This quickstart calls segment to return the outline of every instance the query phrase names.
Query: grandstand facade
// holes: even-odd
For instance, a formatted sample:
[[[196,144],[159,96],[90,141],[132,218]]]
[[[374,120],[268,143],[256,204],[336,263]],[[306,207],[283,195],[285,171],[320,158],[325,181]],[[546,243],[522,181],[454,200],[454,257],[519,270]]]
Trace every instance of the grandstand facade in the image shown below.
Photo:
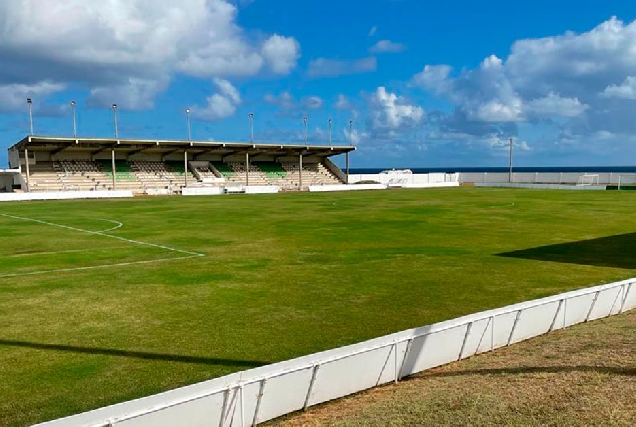
[[[131,190],[136,194],[179,194],[187,187],[210,187],[241,188],[251,186],[276,186],[282,191],[306,191],[309,186],[343,184],[347,182],[350,152],[356,149],[352,146],[336,146],[284,145],[219,142],[122,139],[63,138],[29,136],[9,148],[9,166],[16,171],[13,189],[26,192]],[[347,167],[344,172],[328,158],[345,154]]]

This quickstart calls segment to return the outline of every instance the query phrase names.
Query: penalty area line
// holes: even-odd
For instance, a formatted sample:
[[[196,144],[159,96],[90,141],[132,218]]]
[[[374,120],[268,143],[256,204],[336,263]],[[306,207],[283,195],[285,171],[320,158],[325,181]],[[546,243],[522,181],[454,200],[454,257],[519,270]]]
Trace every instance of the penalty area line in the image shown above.
[[[145,242],[114,235],[106,234],[106,232],[121,228],[123,224],[117,221],[107,220],[102,220],[116,224],[118,225],[108,230],[98,231],[92,231],[50,222],[36,219],[11,215],[0,213],[0,216],[23,221],[27,221],[93,235],[105,237],[137,245],[157,248],[177,253],[183,254],[184,256],[151,260],[127,262],[122,263],[104,264],[93,266],[77,267],[35,271],[31,272],[15,273],[0,275],[0,278],[5,278],[27,276],[60,272],[84,271],[85,270],[146,264],[189,259],[202,257],[206,254],[183,250],[163,245]]]
[[[81,271],[114,267],[122,267],[126,266],[146,264],[164,262],[182,260],[195,258],[199,258],[199,255],[192,255],[190,256],[176,257],[151,260],[109,264],[105,264],[93,266],[77,267],[58,269],[46,270],[42,270],[30,272],[14,273],[10,274],[0,275],[0,279],[3,278],[19,277],[37,275],[53,273]]]
[[[130,239],[115,235],[105,234],[105,231],[92,231],[45,221],[26,217],[21,217],[5,214],[0,214],[0,216],[24,221],[28,221],[56,227],[84,233],[106,237],[139,245],[153,247],[163,249],[174,252],[186,254],[192,256],[205,256],[205,254],[173,248],[163,245],[156,244]]]

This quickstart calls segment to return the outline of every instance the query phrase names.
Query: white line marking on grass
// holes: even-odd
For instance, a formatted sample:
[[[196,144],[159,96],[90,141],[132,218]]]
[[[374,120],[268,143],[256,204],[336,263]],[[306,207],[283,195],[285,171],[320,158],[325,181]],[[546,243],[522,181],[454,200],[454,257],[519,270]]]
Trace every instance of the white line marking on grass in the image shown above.
[[[78,267],[58,269],[48,270],[42,270],[30,272],[16,273],[0,275],[0,279],[5,278],[19,277],[54,273],[65,272],[72,272],[105,268],[116,267],[122,267],[134,265],[138,265],[171,261],[184,260],[193,258],[197,258],[205,255],[200,255],[196,255],[186,256],[142,261],[108,264],[93,266]]]
[[[117,224],[116,226],[109,229],[98,231],[101,233],[105,233],[116,230],[122,227],[123,227],[123,223],[117,221],[105,219],[99,219],[99,221],[103,221],[108,222],[115,224]]]
[[[205,254],[189,251],[174,248],[163,245],[139,241],[109,234],[105,234],[105,231],[92,231],[45,221],[36,219],[5,214],[0,213],[0,215],[5,217],[23,221],[28,221],[70,230],[87,234],[101,236],[122,241],[133,244],[152,247],[186,255],[185,256],[152,260],[110,264],[106,264],[94,266],[79,267],[59,269],[48,270],[0,275],[0,278],[16,277],[59,272],[63,272],[80,271],[92,269],[115,267],[154,263],[201,257],[205,256]],[[114,229],[120,228],[119,226],[112,228]],[[116,221],[108,221],[115,223]]]
[[[87,252],[95,252],[112,250],[117,249],[121,249],[128,248],[131,246],[117,246],[113,247],[109,247],[96,249],[79,249],[56,251],[49,251],[35,252],[21,253],[8,255],[4,255],[5,258],[14,258],[30,256],[53,255],[68,253]]]

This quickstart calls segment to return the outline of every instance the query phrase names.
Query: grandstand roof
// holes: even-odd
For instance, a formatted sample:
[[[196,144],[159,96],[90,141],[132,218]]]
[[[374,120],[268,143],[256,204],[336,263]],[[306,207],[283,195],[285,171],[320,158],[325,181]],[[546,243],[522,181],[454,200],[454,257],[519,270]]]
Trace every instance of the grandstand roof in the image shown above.
[[[226,155],[245,153],[253,154],[298,155],[327,157],[347,153],[355,150],[354,146],[301,145],[228,142],[143,139],[77,138],[28,136],[9,148],[21,150],[26,148],[33,151],[46,151],[54,153],[65,151],[93,151],[97,152],[111,148],[131,154],[142,152],[151,153],[163,153],[187,151],[194,154],[208,153]]]

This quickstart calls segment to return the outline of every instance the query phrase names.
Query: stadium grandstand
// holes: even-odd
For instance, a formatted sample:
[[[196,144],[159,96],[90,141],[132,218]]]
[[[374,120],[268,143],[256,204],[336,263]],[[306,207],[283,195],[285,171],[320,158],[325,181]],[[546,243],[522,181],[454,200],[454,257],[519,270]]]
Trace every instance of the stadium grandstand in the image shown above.
[[[28,136],[8,149],[9,165],[15,172],[13,180],[13,190],[29,192],[130,190],[136,194],[180,194],[185,187],[212,187],[241,188],[251,186],[276,186],[282,191],[306,191],[310,186],[340,184],[346,183],[349,172],[349,153],[355,150],[354,146],[293,145],[165,140],[70,138]],[[346,171],[342,171],[329,157],[346,155]]]

